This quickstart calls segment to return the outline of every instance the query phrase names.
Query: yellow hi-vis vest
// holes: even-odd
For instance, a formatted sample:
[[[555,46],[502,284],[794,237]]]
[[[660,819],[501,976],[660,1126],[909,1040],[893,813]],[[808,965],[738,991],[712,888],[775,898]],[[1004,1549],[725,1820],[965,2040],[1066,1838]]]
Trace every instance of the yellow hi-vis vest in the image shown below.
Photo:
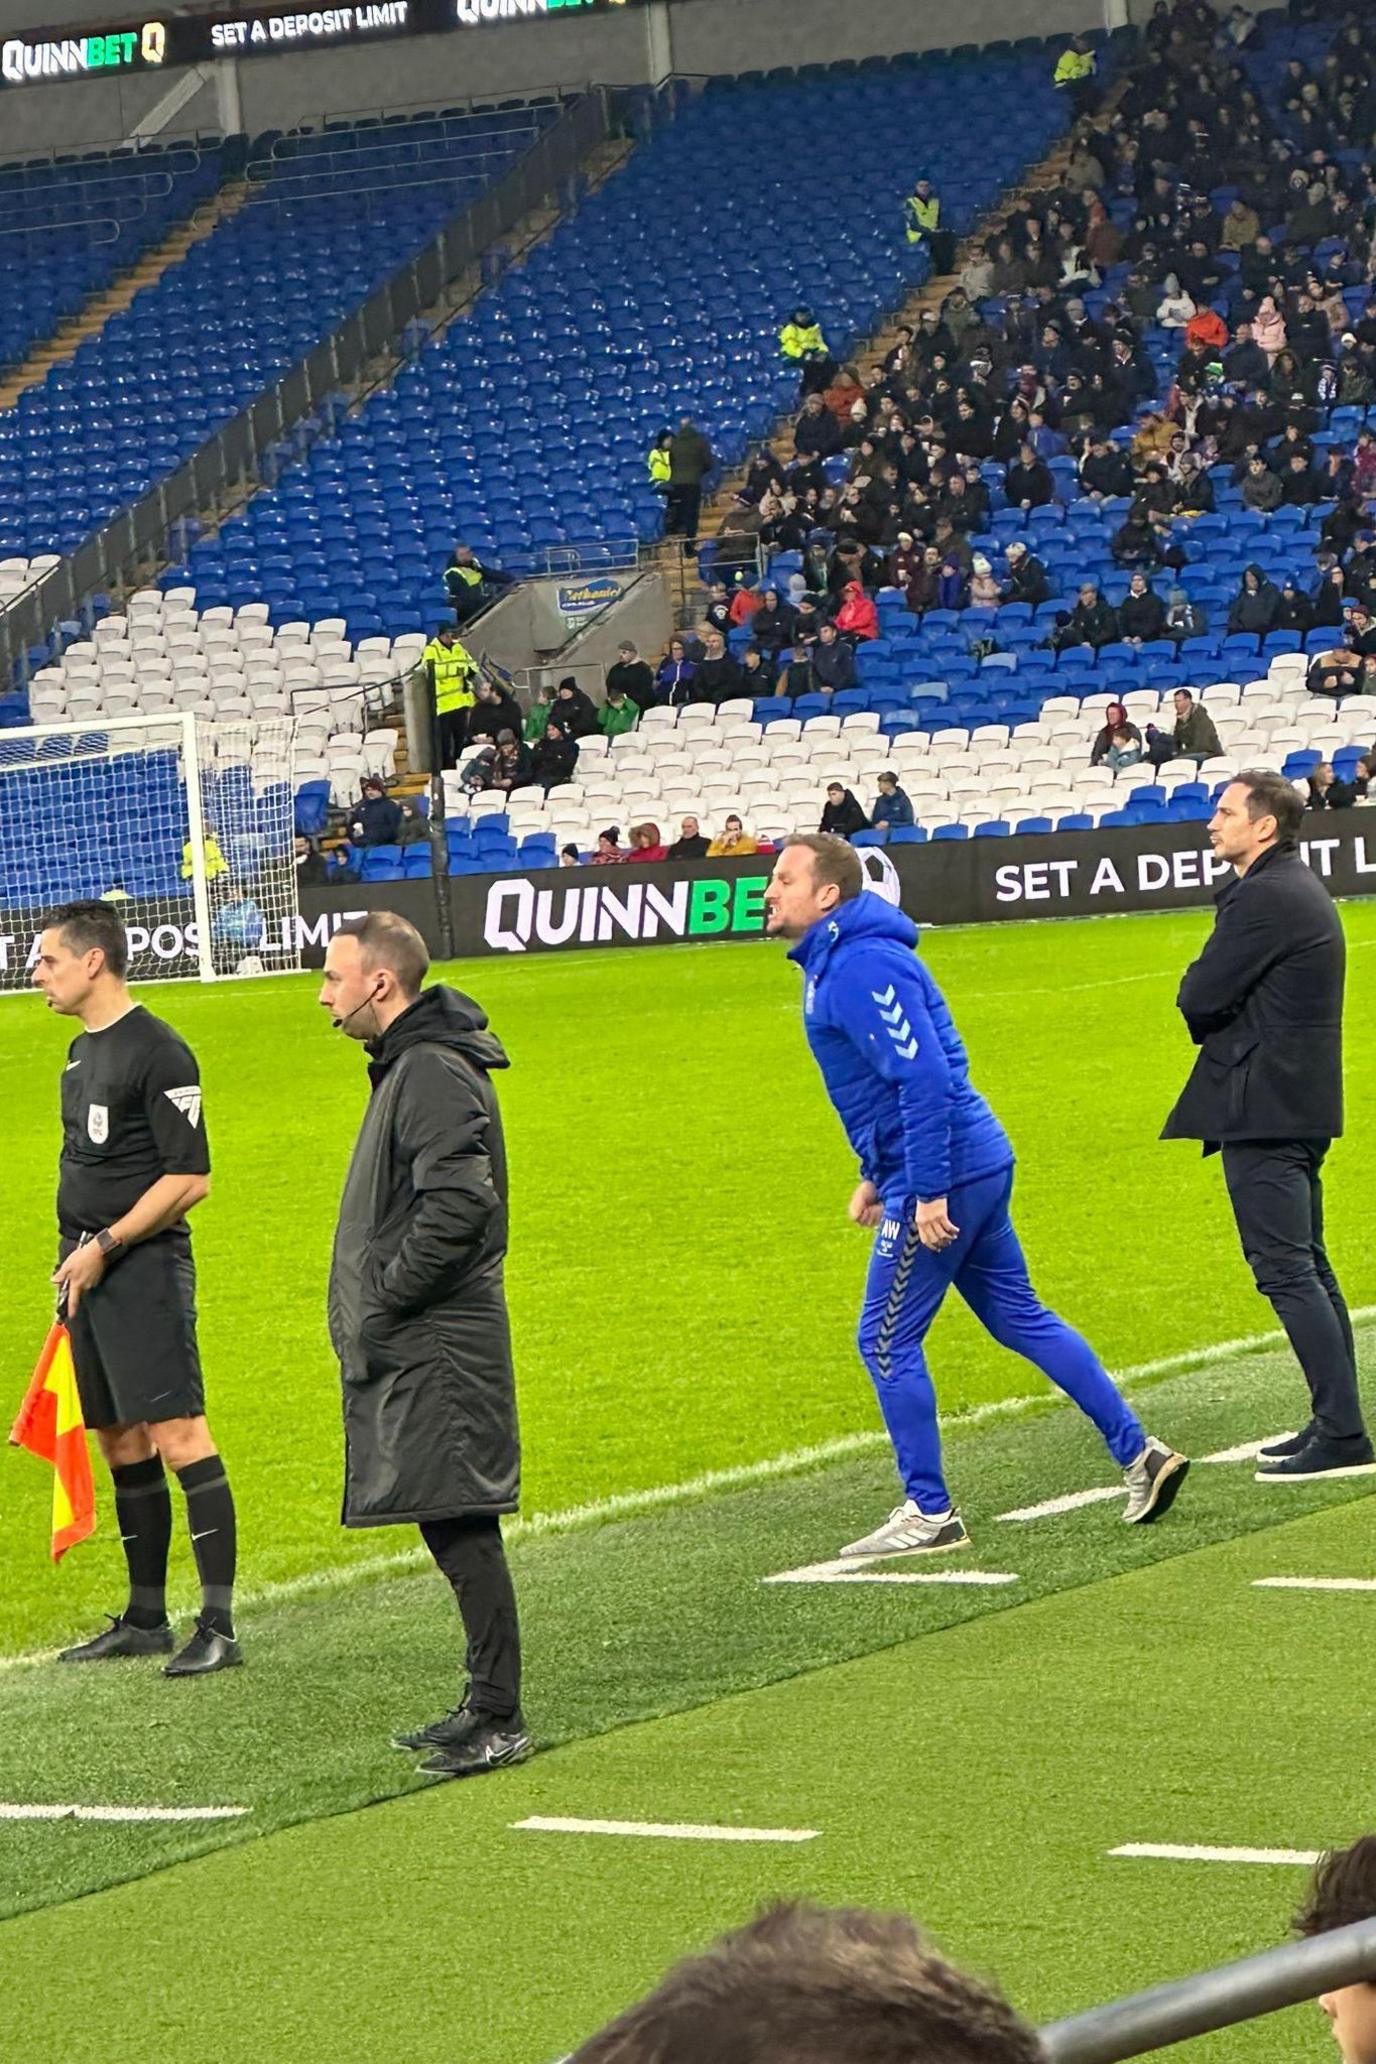
[[[1058,60],[1053,76],[1053,86],[1061,87],[1094,74],[1096,61],[1093,52],[1080,52],[1073,49],[1066,49]]]
[[[806,328],[790,321],[782,326],[779,333],[779,341],[782,354],[787,359],[797,362],[810,352],[825,353],[826,348],[820,326],[815,322]]]
[[[436,712],[441,715],[474,705],[475,695],[470,684],[476,663],[459,640],[447,646],[434,638],[425,648],[424,661],[431,671],[434,684]]]
[[[474,587],[481,585],[483,577],[481,570],[477,566],[470,564],[456,564],[450,566],[448,572],[450,576],[458,576],[467,586]]]
[[[924,237],[929,238],[938,231],[940,216],[940,200],[935,194],[924,200],[915,193],[907,198],[904,204],[907,240],[911,243],[920,242]]]
[[[667,451],[655,445],[649,452],[647,456],[648,477],[652,485],[667,485],[671,475],[671,461]]]

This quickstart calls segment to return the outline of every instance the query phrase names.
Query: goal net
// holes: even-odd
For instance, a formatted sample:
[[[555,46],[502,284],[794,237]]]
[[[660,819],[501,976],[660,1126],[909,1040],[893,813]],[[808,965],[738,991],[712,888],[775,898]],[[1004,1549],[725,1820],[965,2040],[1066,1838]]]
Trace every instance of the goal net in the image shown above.
[[[293,842],[292,723],[283,717],[238,724],[170,712],[167,717],[109,718],[97,727],[68,724],[0,731],[0,990],[27,987],[41,929],[54,906],[81,898],[105,898],[121,910],[129,934],[131,979],[205,979],[300,967],[301,949]]]

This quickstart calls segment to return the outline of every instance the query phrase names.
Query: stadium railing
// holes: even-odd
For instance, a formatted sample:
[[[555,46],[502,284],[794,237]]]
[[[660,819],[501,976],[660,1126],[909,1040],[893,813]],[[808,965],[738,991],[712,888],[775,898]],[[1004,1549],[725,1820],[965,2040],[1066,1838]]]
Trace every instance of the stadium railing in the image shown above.
[[[1376,1919],[1370,1919],[1161,1985],[1044,2026],[1038,2035],[1049,2064],[1114,2064],[1318,1998],[1322,1993],[1355,1983],[1376,1981]],[[573,2064],[571,2052],[554,2064]]]
[[[527,214],[575,176],[582,160],[611,134],[610,97],[598,87],[572,103],[505,175],[445,227],[426,248],[405,264],[274,386],[208,439],[190,460],[111,521],[0,612],[0,692],[26,673],[28,651],[48,638],[62,621],[82,618],[95,594],[139,578],[139,569],[168,558],[167,541],[175,526],[212,508],[223,496],[252,477],[260,455],[339,390],[348,386],[421,315],[439,301],[448,286],[475,265]]]
[[[1051,2024],[1039,2031],[1050,2064],[1114,2064],[1318,1998],[1321,1994],[1351,1984],[1376,1981],[1376,1919],[1366,1920],[1133,1994]]]

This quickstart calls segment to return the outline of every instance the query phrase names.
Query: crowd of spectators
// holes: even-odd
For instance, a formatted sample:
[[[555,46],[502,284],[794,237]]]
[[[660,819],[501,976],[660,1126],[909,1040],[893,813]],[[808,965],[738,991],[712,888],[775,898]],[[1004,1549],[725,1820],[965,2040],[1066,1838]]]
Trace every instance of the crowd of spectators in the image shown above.
[[[1159,0],[1116,104],[1078,120],[1060,184],[1020,198],[996,232],[968,250],[958,279],[875,367],[836,366],[799,309],[780,337],[797,345],[803,394],[789,460],[761,448],[716,542],[710,622],[724,637],[748,624],[750,640],[738,654],[690,637],[672,646],[654,680],[662,699],[693,703],[739,694],[832,694],[855,681],[855,651],[878,633],[874,594],[894,587],[918,620],[933,610],[987,611],[984,649],[997,649],[999,610],[1015,601],[1039,609],[1055,596],[1033,532],[1003,544],[990,535],[995,500],[1029,518],[1055,499],[1112,505],[1111,558],[1133,578],[1116,606],[1092,580],[1049,622],[1045,641],[1058,650],[1186,643],[1209,629],[1251,635],[1333,628],[1336,651],[1315,663],[1310,686],[1328,695],[1376,688],[1376,521],[1376,433],[1364,428],[1341,447],[1315,444],[1333,408],[1376,403],[1376,179],[1368,153],[1376,130],[1376,17],[1348,15],[1313,73],[1296,58],[1269,104],[1253,86],[1245,62],[1267,27],[1241,7],[1223,19],[1203,0]],[[1214,624],[1178,583],[1189,520],[1214,512],[1217,482],[1232,479],[1246,509],[1315,511],[1313,580],[1277,585],[1260,564],[1248,565]],[[801,554],[801,568],[776,597],[756,569],[780,553]],[[1151,351],[1166,334],[1179,351],[1164,395]],[[924,180],[914,195],[926,207],[940,199]],[[1066,74],[1084,108],[1086,79]],[[1347,295],[1368,288],[1356,314]]]

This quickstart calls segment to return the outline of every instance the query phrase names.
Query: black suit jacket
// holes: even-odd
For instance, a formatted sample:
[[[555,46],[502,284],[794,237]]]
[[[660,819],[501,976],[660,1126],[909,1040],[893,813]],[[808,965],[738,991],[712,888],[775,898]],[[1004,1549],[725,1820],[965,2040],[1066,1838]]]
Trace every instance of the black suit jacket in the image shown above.
[[[1341,1028],[1345,965],[1345,938],[1332,898],[1291,844],[1270,849],[1218,893],[1215,927],[1203,951],[1184,975],[1176,1001],[1199,1052],[1191,1075],[1161,1137],[1201,1139],[1210,1147],[1229,1141],[1337,1137],[1343,1130]]]

